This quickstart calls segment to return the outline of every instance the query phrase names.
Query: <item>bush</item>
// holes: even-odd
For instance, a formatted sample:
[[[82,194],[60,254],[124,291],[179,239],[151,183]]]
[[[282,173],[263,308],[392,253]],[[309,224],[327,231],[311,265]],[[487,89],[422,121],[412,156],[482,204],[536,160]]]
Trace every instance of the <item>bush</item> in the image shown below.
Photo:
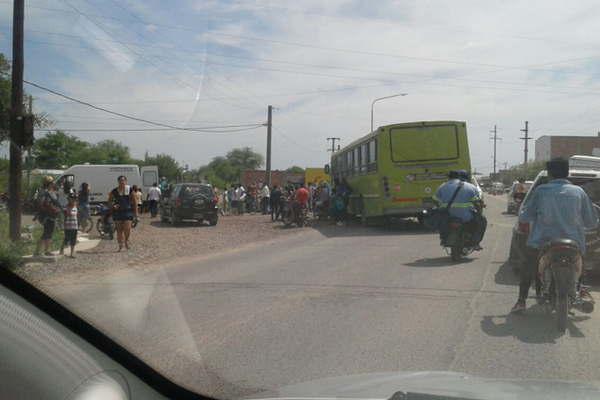
[[[8,240],[2,240],[0,243],[0,266],[8,268],[13,269],[23,264],[24,246],[21,244],[16,244]]]

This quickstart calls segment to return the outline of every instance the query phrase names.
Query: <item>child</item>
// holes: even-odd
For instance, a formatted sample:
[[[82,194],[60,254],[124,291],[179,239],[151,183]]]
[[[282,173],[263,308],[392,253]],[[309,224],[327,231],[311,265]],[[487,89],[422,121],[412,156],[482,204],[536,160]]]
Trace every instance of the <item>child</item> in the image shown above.
[[[64,213],[65,216],[64,221],[64,240],[60,250],[60,254],[63,255],[65,246],[70,245],[70,257],[74,259],[74,248],[76,244],[77,240],[78,222],[78,217],[77,196],[74,194],[70,194],[68,198],[68,204],[65,208]]]

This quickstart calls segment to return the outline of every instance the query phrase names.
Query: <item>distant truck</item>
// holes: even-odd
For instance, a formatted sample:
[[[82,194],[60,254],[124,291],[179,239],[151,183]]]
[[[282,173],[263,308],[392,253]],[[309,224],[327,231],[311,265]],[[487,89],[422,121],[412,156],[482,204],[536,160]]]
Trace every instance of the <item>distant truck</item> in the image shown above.
[[[71,188],[79,190],[83,182],[88,183],[91,189],[90,200],[90,204],[96,204],[107,201],[110,191],[115,188],[118,184],[117,178],[122,175],[127,177],[127,183],[131,186],[136,185],[142,189],[144,200],[150,187],[155,183],[159,183],[158,167],[154,166],[120,165],[104,165],[82,164],[80,165],[74,165],[64,171],[57,181],[57,185],[59,189],[59,199],[61,204],[66,203],[66,196]]]

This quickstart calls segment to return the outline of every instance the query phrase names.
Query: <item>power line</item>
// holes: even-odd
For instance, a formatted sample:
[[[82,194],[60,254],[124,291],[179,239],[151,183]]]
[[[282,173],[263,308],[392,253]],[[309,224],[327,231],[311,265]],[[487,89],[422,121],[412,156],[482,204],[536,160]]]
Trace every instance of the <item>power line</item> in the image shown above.
[[[299,62],[249,57],[207,51],[207,54],[219,57],[246,60],[250,61],[302,66],[320,69],[330,69],[383,74],[422,78],[421,75],[385,70],[378,70],[348,67],[331,65],[308,64]],[[514,69],[521,69],[529,71],[535,71],[556,72],[555,70],[549,69],[541,69],[535,67],[554,65],[568,62],[594,59],[599,58],[596,56],[591,56],[568,59],[566,59],[520,67],[516,66],[503,66],[499,70]],[[155,48],[168,49],[172,52],[176,52],[188,54],[196,51],[193,49],[183,49],[162,45],[150,45],[132,42],[127,42],[119,40],[97,39],[96,40],[113,42],[125,45],[129,44],[134,46]],[[31,40],[27,40],[28,42],[44,44],[49,44],[64,47],[86,48],[95,49],[90,46],[72,46],[61,43],[47,42]],[[36,32],[83,39],[81,36],[54,32],[50,32],[31,30],[31,32]],[[358,79],[373,79],[375,78],[348,76],[319,74],[318,76]],[[291,73],[309,75],[316,75],[304,71],[271,69],[276,72]],[[517,82],[495,81],[486,80],[482,82],[522,85],[524,84],[531,85],[531,82]],[[250,68],[263,69],[266,67],[250,67],[212,62],[207,62],[215,65],[230,66],[241,68]],[[172,60],[172,57],[156,55],[151,56],[155,58],[160,59]],[[467,81],[482,81],[462,78],[445,78],[448,79],[455,79]],[[578,71],[561,71],[561,73],[570,74],[578,74]],[[562,86],[562,87],[581,88],[587,87],[582,85],[574,86]],[[432,75],[425,78],[432,79],[443,79]],[[533,86],[554,86],[537,84]]]
[[[57,128],[55,129],[36,129],[36,131],[49,132],[53,132],[59,130],[63,130],[68,132],[85,133],[117,133],[130,132],[134,133],[157,132],[173,131],[179,129],[159,128],[152,129],[152,128],[143,129],[135,128],[130,129],[128,128],[114,128],[116,129],[102,128],[97,129],[89,128],[82,129],[74,128],[76,129],[64,128]],[[265,126],[265,124],[255,124],[255,125],[243,128],[235,129],[231,129],[213,130],[197,128],[190,128],[190,133],[196,132],[206,134],[219,134],[236,133],[254,130]]]
[[[321,50],[374,56],[378,56],[407,59],[427,62],[452,64],[461,65],[471,65],[476,66],[512,69],[523,69],[523,67],[482,63],[476,63],[464,61],[412,56],[380,52],[376,52],[344,48],[339,48],[315,45],[306,43],[278,40],[265,38],[231,34],[220,32],[209,31],[201,33],[207,33],[213,35],[254,41],[258,41],[283,45],[310,48]],[[197,28],[157,23],[150,21],[143,22],[139,19],[127,19],[95,14],[87,14],[96,18],[113,20],[128,23],[151,25],[168,29],[194,32],[199,33]],[[28,7],[43,9],[48,11],[61,12],[73,12],[73,11],[62,9],[53,9],[33,6]],[[540,38],[528,38],[524,36],[515,36],[515,38],[530,40],[545,40]],[[234,21],[237,19],[225,19],[212,17],[212,20],[221,20]],[[208,22],[208,18],[205,18]]]
[[[198,129],[181,127],[153,121],[125,114],[118,112],[94,105],[90,103],[72,97],[40,85],[26,80],[23,80],[24,83],[55,95],[88,107],[110,114],[118,116],[124,118],[157,126],[165,128],[169,128],[171,130],[176,130],[196,132],[202,132],[202,130]],[[259,126],[262,124],[257,124],[255,125]]]

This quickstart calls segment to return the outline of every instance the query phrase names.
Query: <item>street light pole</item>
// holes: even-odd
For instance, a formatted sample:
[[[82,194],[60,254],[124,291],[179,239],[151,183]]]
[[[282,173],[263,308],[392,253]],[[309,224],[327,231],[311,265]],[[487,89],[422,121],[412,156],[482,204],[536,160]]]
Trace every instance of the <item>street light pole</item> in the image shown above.
[[[373,132],[374,108],[374,104],[379,101],[386,99],[397,97],[401,97],[409,95],[406,93],[398,93],[400,94],[396,94],[379,98],[377,98],[372,101],[371,110],[371,132]]]

